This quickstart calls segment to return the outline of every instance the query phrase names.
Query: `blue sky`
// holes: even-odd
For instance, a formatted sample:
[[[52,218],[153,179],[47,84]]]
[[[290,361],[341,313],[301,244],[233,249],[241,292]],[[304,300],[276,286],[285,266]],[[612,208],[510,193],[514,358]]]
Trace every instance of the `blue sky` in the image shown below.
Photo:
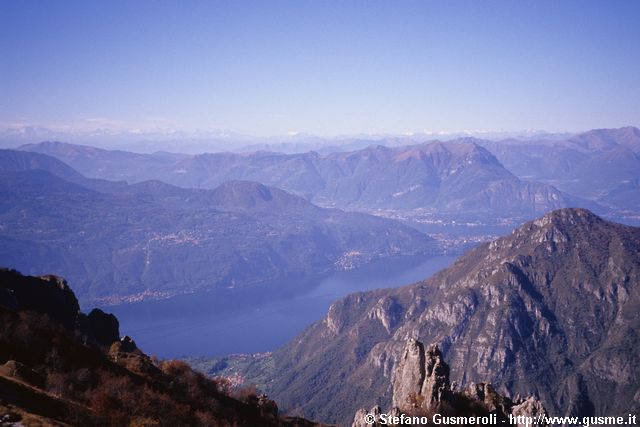
[[[220,129],[261,136],[301,132],[322,135],[474,130],[513,131],[538,128],[556,132],[640,124],[640,1],[307,1],[58,1],[0,0],[0,127],[36,125],[81,132],[99,128],[126,131]]]

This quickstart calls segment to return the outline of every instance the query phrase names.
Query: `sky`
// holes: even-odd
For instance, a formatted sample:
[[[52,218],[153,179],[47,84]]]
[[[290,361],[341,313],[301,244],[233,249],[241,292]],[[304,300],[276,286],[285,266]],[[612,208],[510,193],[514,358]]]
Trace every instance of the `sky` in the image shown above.
[[[552,131],[575,131],[640,124],[640,0],[572,1],[378,1],[374,0],[208,1],[62,1],[0,0],[0,130],[33,125],[72,132],[110,131],[143,132],[203,131],[221,129],[255,136],[282,135],[300,132],[324,136],[473,130],[510,131],[533,129]]]

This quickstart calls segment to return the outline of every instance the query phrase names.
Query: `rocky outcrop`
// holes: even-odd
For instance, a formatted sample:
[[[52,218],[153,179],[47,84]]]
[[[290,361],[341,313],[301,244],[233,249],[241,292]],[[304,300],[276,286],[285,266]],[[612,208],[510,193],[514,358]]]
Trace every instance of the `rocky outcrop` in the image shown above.
[[[278,416],[279,411],[276,402],[268,398],[267,394],[261,394],[257,399],[257,406],[263,416],[268,416],[274,418]]]
[[[432,344],[427,349],[425,357],[426,377],[421,390],[421,394],[424,398],[423,406],[435,408],[439,402],[447,399],[450,393],[450,389],[449,374],[450,370],[448,365],[444,361],[442,353],[436,344]]]
[[[0,272],[0,306],[13,311],[29,311],[45,315],[69,331],[77,331],[82,335],[85,342],[93,345],[108,346],[112,343],[119,340],[119,322],[114,315],[106,313],[99,309],[94,309],[87,315],[81,312],[78,300],[64,278],[55,275],[33,276],[24,276],[14,270],[2,268]]]
[[[114,342],[119,340],[119,323],[116,317],[112,314],[106,313],[99,309],[93,309],[87,317],[89,328],[93,336],[98,343],[106,346],[111,344]]]
[[[400,361],[398,362],[393,385],[393,406],[398,407],[407,407],[415,404],[417,397],[421,392],[424,381],[425,373],[425,354],[423,344],[417,341],[412,339],[408,342]]]
[[[436,409],[441,401],[446,398],[450,391],[449,374],[449,367],[444,361],[438,345],[433,344],[428,347],[426,351],[422,343],[412,338],[406,345],[403,355],[398,364],[393,384],[393,406],[397,407],[402,411],[408,411],[418,408],[429,411]]]
[[[380,406],[376,405],[368,411],[363,408],[357,411],[355,415],[354,420],[351,427],[378,427],[382,425],[380,422],[380,415],[382,412]],[[393,408],[393,415],[399,415],[400,413],[397,408]],[[373,419],[366,418],[369,416],[373,418]]]
[[[490,416],[501,422],[510,422],[509,415],[535,417],[548,414],[543,405],[538,399],[531,397],[514,401],[508,397],[498,393],[490,383],[473,383],[463,391],[456,391],[449,381],[450,370],[437,344],[432,344],[425,348],[421,342],[414,339],[409,339],[397,364],[393,381],[393,407],[387,414],[398,416],[402,414],[422,416],[428,416],[438,413],[445,416]],[[376,405],[371,410],[359,409],[354,416],[352,427],[380,426],[381,407]],[[547,426],[538,422],[539,427]]]
[[[157,374],[159,371],[157,367],[153,362],[151,358],[140,350],[133,339],[127,335],[112,343],[109,349],[108,354],[109,358],[116,363],[134,372],[149,375]]]
[[[490,412],[501,414],[509,414],[512,403],[509,399],[497,393],[493,386],[488,383],[473,383],[463,391],[462,394],[471,399],[477,402],[481,402]]]
[[[516,417],[520,416],[524,416],[536,418],[539,416],[548,416],[547,412],[541,402],[533,397],[529,397],[518,404],[513,406],[511,410],[512,415]],[[518,424],[518,427],[521,427],[521,424]]]
[[[23,276],[16,271],[2,268],[0,272],[0,304],[12,310],[28,310],[47,315],[67,328],[72,328],[76,325],[80,308],[77,299],[67,284],[66,279],[53,275],[49,275],[37,277]]]

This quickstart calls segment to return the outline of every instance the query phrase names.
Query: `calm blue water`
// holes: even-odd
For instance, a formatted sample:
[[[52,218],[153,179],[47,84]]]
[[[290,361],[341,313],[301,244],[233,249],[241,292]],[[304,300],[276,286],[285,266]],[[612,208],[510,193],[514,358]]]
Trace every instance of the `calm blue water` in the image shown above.
[[[140,348],[148,354],[164,358],[187,356],[215,356],[236,353],[249,353],[271,351],[284,344],[312,323],[325,315],[330,304],[342,296],[358,291],[401,286],[419,281],[452,264],[456,256],[439,256],[424,260],[404,259],[370,265],[347,272],[339,272],[317,279],[301,278],[264,284],[259,290],[238,290],[187,295],[161,301],[150,301],[103,308],[119,317],[121,335],[131,335]]]

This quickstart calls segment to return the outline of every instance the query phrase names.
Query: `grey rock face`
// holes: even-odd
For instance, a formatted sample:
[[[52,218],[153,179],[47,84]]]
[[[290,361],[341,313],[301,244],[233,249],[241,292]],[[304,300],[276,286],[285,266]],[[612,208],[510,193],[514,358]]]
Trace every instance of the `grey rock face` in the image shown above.
[[[399,362],[396,371],[395,379],[393,385],[393,406],[404,408],[410,407],[415,405],[417,397],[421,392],[425,377],[425,353],[423,344],[415,340],[411,339],[405,348],[404,353]]]
[[[334,304],[330,319],[339,319],[339,329],[332,332],[327,323],[318,323],[310,327],[296,342],[275,353],[278,372],[271,394],[283,405],[296,406],[333,422],[349,421],[357,408],[371,404],[370,395],[378,396],[381,406],[402,403],[392,397],[391,380],[400,397],[417,393],[416,383],[424,396],[421,370],[412,370],[394,375],[394,366],[420,365],[417,348],[406,354],[407,339],[419,337],[428,342],[437,342],[451,369],[450,379],[463,391],[473,382],[492,382],[503,395],[538,396],[552,415],[606,415],[614,413],[633,413],[639,409],[640,355],[637,350],[640,340],[640,229],[606,221],[583,209],[567,209],[550,213],[517,229],[511,234],[468,252],[449,268],[422,282],[402,288],[363,293],[346,297]],[[394,301],[393,314],[397,322],[388,323],[389,329],[370,313],[378,308],[381,300]],[[319,378],[321,371],[323,382],[303,384],[301,378]],[[344,408],[347,396],[353,399],[350,408]]]
[[[463,391],[464,395],[478,402],[481,402],[491,413],[506,414],[510,413],[511,401],[507,398],[497,393],[493,386],[487,383],[472,383],[468,388]]]
[[[397,367],[393,384],[393,406],[398,408],[402,411],[409,411],[415,408],[434,410],[442,400],[447,398],[450,391],[449,374],[449,367],[444,361],[441,352],[436,344],[430,345],[426,350],[421,342],[411,339],[407,344]]]
[[[435,408],[439,402],[446,400],[449,395],[450,390],[449,373],[449,366],[444,362],[442,353],[436,344],[432,344],[426,349],[425,361],[426,375],[425,380],[422,386],[421,393],[423,397],[423,408]]]
[[[354,420],[351,426],[354,427],[366,427],[370,425],[366,422],[365,418],[367,414],[367,410],[363,408],[357,411],[354,417]]]
[[[102,345],[110,345],[114,342],[119,340],[119,323],[116,317],[112,314],[108,314],[99,309],[93,309],[87,317],[90,330],[98,343]]]
[[[512,415],[516,417],[520,416],[524,416],[536,418],[541,415],[544,416],[548,416],[547,412],[541,402],[533,397],[529,397],[518,404],[513,406],[511,411]],[[525,427],[525,424],[517,424],[518,427]],[[542,427],[548,426],[547,424],[537,424]]]
[[[377,427],[380,425],[379,420],[379,416],[381,413],[381,408],[376,405],[369,411],[363,408],[358,410],[355,415],[354,420],[351,427]],[[375,418],[375,423],[368,422],[367,417],[371,413]]]

